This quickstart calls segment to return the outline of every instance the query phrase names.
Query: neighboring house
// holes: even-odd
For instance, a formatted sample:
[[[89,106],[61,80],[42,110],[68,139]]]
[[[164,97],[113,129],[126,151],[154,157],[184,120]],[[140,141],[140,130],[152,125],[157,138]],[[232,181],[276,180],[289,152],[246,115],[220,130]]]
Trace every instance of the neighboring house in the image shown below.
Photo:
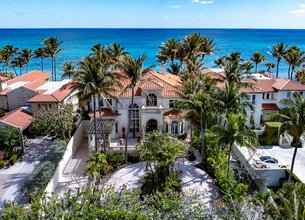
[[[34,113],[40,109],[43,108],[51,108],[61,103],[62,104],[73,104],[75,111],[78,107],[78,100],[77,91],[72,89],[70,85],[71,81],[72,80],[63,80],[61,81],[47,82],[36,88],[36,91],[39,93],[28,100],[27,99],[27,104],[31,106],[32,112]]]
[[[240,90],[246,93],[251,97],[247,100],[244,100],[252,103],[255,107],[254,112],[247,108],[248,126],[251,126],[251,121],[253,121],[256,128],[260,128],[262,120],[269,120],[268,114],[269,112],[278,111],[286,106],[282,105],[282,100],[289,98],[293,98],[293,93],[300,92],[305,98],[305,85],[298,83],[288,79],[282,78],[270,78],[260,74],[245,74],[243,80],[252,84],[252,88],[243,88]],[[225,75],[217,69],[217,72],[214,72],[212,68],[208,73],[209,73],[211,77],[220,79],[224,79]]]
[[[27,105],[27,101],[34,96],[39,93],[35,89],[47,82],[51,76],[49,73],[38,71],[32,71],[28,73],[21,76],[10,79],[0,77],[0,107],[7,111],[11,111],[13,110]]]
[[[136,87],[134,100],[133,113],[131,114],[131,89],[125,89],[130,82],[130,80],[126,77],[121,80],[123,87],[113,95],[118,99],[96,100],[96,105],[101,107],[100,111],[95,112],[98,119],[100,115],[105,119],[114,119],[114,126],[111,137],[114,138],[126,137],[128,124],[128,114],[132,115],[132,121],[129,133],[129,137],[141,137],[146,133],[156,130],[177,135],[186,133],[189,129],[189,124],[184,118],[182,113],[175,110],[175,101],[181,99],[183,90],[181,81],[178,76],[170,74],[163,74],[155,72],[149,72],[144,78]],[[93,111],[89,116],[93,117]]]
[[[0,127],[6,126],[10,126],[22,130],[20,131],[24,131],[31,125],[33,116],[32,115],[32,114],[25,109],[21,108],[15,109],[17,110],[12,111],[4,116],[5,117],[0,118]]]

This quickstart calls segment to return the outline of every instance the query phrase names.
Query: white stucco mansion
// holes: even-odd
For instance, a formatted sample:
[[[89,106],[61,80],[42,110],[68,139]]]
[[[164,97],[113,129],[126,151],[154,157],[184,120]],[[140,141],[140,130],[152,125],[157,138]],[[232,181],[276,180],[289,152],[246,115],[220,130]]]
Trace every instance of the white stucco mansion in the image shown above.
[[[184,118],[182,113],[175,110],[175,101],[181,99],[182,91],[181,81],[178,76],[170,74],[163,74],[155,72],[149,72],[135,89],[134,103],[133,108],[133,113],[131,113],[131,89],[124,89],[130,82],[128,78],[122,79],[123,89],[117,91],[115,95],[118,99],[96,100],[96,104],[102,106],[101,111],[96,113],[97,118],[101,114],[103,119],[114,119],[114,128],[111,134],[111,138],[116,138],[126,137],[128,121],[128,113],[132,115],[132,121],[129,133],[129,137],[142,137],[146,132],[150,132],[156,130],[176,135],[188,133],[189,127],[189,123]],[[108,108],[111,103],[112,109]],[[94,115],[91,112],[91,117]]]
[[[130,81],[127,77],[122,80],[123,89],[119,90],[114,96],[118,99],[96,100],[96,106],[102,106],[100,111],[95,114],[98,118],[101,114],[104,119],[113,119],[114,122],[111,137],[116,139],[126,137],[128,121],[128,114],[132,115],[132,124],[129,131],[129,137],[141,137],[147,132],[156,130],[176,135],[190,133],[190,123],[184,118],[184,114],[175,109],[175,101],[181,99],[183,89],[181,79],[177,76],[166,73],[151,72],[147,74],[140,84],[135,89],[135,95],[134,100],[133,113],[131,114],[131,89],[124,90]],[[243,91],[249,94],[250,99],[245,101],[252,102],[255,107],[254,111],[247,109],[248,126],[254,128],[260,129],[263,120],[266,120],[266,114],[272,111],[277,111],[283,108],[282,100],[288,98],[292,98],[294,92],[300,92],[305,94],[305,85],[300,84],[288,79],[282,78],[272,78],[259,74],[250,74],[244,76],[244,80],[248,81],[255,86],[252,88],[242,88]],[[222,70],[207,69],[206,74],[211,75],[209,77],[226,78]],[[113,108],[108,108],[110,103]],[[93,113],[89,114],[92,118]]]

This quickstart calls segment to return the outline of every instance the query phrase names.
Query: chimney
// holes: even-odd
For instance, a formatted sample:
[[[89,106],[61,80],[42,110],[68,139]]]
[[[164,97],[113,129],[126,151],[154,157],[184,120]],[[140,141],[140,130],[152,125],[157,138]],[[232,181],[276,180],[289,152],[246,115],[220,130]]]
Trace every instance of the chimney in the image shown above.
[[[163,63],[161,67],[161,74],[165,74],[165,65],[167,64]]]

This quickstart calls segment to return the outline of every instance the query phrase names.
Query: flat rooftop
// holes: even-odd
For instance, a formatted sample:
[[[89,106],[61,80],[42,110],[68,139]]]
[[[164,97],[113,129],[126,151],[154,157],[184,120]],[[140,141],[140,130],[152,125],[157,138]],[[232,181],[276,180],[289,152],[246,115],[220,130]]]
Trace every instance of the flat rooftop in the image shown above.
[[[241,148],[239,147],[240,150],[245,157],[246,159],[250,159],[250,164],[254,164],[252,163],[257,159],[262,156],[269,156],[273,157],[278,160],[280,164],[287,165],[290,169],[294,148],[290,147],[274,145],[275,146],[261,146],[255,150],[256,151],[251,152],[243,147]],[[298,151],[295,162],[294,169],[294,173],[304,184],[305,182],[305,148],[303,147],[304,148],[299,148]]]

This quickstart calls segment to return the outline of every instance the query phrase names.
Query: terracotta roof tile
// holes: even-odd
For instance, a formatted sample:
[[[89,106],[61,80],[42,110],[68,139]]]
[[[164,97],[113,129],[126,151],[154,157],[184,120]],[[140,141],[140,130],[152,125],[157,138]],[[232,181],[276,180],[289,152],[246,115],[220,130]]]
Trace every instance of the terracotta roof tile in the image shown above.
[[[27,128],[32,122],[33,116],[29,113],[21,108],[18,109],[8,113],[4,117],[0,118],[0,121],[4,123],[18,128],[19,127],[23,130]]]
[[[9,80],[9,78],[1,76],[0,77],[0,82]]]
[[[168,111],[163,114],[164,117],[175,118],[185,117],[184,116],[185,114],[181,112],[180,112],[177,110],[175,109],[171,109],[173,110]]]
[[[51,74],[49,73],[35,70],[25,74],[18,77],[16,77],[12,79],[8,80],[7,84],[10,85],[17,82],[31,82],[37,80],[42,80],[47,81],[51,76]]]

